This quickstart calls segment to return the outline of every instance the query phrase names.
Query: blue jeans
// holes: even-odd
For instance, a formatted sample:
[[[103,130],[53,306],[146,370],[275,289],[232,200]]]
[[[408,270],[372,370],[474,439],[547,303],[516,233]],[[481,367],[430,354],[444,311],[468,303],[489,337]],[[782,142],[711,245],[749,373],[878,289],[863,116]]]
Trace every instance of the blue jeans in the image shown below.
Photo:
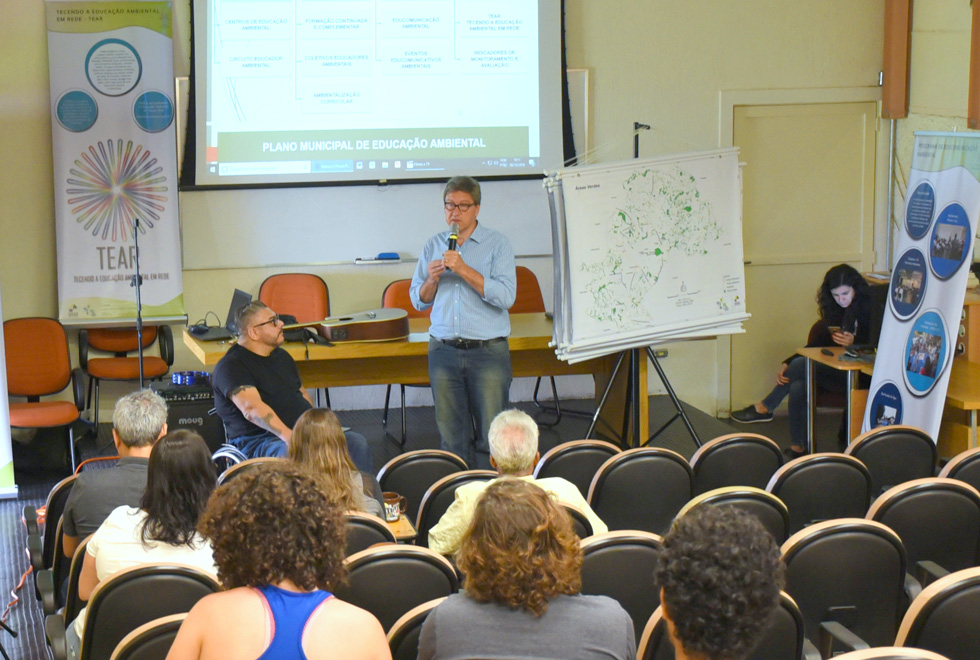
[[[786,384],[776,386],[761,402],[772,413],[788,395],[789,399],[788,407],[791,437],[793,444],[809,451],[813,449],[807,447],[806,421],[807,417],[806,378],[806,358],[797,355],[790,361],[784,374],[790,381]],[[846,391],[846,375],[842,372],[822,364],[816,364],[814,386],[828,391],[841,392]]]
[[[287,444],[277,436],[268,431],[259,435],[243,436],[230,440],[230,444],[236,447],[249,458],[264,457],[286,457],[288,453]],[[359,433],[348,430],[345,434],[348,450],[354,463],[358,470],[371,474],[375,473],[372,453],[365,437]]]
[[[457,454],[471,466],[480,469],[490,469],[488,434],[490,424],[495,416],[509,406],[509,392],[512,376],[508,342],[500,341],[478,348],[462,349],[449,346],[434,338],[430,338],[428,357],[429,375],[434,401],[436,421],[440,436],[442,449]]]

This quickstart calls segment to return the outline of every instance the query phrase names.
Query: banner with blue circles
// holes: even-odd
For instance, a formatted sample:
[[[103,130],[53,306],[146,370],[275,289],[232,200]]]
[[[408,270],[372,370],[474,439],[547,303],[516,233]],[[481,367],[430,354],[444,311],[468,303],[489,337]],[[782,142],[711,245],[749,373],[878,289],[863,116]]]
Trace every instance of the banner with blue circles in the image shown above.
[[[88,2],[47,0],[46,7],[51,98],[54,189],[58,269],[59,317],[68,324],[90,324],[136,318],[136,293],[133,287],[138,243],[143,318],[174,319],[184,315],[178,212],[172,29],[172,9],[170,1],[118,1]]]
[[[910,425],[923,429],[935,439],[939,433],[949,377],[957,351],[956,340],[980,212],[980,134],[916,132],[905,206],[889,288],[888,298],[863,425],[865,431],[880,426],[896,424]]]

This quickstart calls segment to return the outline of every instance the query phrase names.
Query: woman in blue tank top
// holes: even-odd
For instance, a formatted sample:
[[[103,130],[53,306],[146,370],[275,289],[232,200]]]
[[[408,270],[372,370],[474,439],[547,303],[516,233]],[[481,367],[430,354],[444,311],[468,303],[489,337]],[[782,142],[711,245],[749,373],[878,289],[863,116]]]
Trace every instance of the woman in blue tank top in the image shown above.
[[[201,519],[199,530],[212,540],[219,579],[227,590],[205,597],[189,612],[168,655],[168,659],[235,660],[326,660],[331,659],[370,660],[390,659],[386,638],[378,620],[368,612],[333,597],[330,591],[344,575],[344,512],[325,495],[316,477],[300,467],[283,461],[273,465],[261,466],[217,489]]]

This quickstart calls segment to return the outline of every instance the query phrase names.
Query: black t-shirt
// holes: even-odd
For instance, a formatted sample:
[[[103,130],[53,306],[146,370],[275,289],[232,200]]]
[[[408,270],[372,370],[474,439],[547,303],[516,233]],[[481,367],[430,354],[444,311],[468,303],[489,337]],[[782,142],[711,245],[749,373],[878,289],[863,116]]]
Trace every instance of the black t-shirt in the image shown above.
[[[229,439],[260,434],[266,430],[247,420],[231,399],[230,393],[241,386],[252,386],[257,389],[263,402],[269,405],[286,426],[292,428],[300,415],[312,407],[301,392],[302,383],[292,357],[283,348],[276,348],[267,358],[256,354],[238,344],[234,344],[216,366],[212,378],[212,384],[217,412],[223,423]]]

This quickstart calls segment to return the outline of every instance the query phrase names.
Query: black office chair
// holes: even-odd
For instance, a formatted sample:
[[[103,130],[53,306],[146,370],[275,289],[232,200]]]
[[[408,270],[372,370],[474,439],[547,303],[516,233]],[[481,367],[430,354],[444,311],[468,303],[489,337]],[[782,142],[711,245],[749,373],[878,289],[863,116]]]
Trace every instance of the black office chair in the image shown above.
[[[870,646],[882,646],[894,640],[903,607],[906,602],[905,589],[906,559],[904,547],[898,535],[878,522],[848,518],[814,524],[795,534],[782,545],[782,555],[786,570],[785,591],[795,600],[803,614],[807,638],[820,649],[821,657],[830,657],[835,639],[842,639],[856,649],[860,640]],[[860,638],[856,643],[853,634]]]
[[[719,506],[732,506],[755,516],[771,535],[777,544],[784,542],[789,536],[789,513],[785,504],[772,494],[758,488],[734,486],[712,490],[695,497],[682,508],[677,517],[681,517],[696,507],[704,505]]]
[[[121,640],[140,625],[167,615],[188,612],[198,600],[220,588],[216,578],[191,567],[173,564],[146,564],[123,570],[100,583],[93,592],[86,609],[86,615],[79,660],[98,660],[108,658]],[[66,620],[60,615],[56,614],[45,618],[45,632],[55,660],[64,660],[66,656],[65,635]]]
[[[660,586],[655,579],[655,572],[663,546],[661,537],[653,533],[641,531],[610,531],[581,540],[581,547],[583,552],[581,593],[591,595],[603,595],[615,599],[632,618],[635,630],[635,639],[639,639],[643,631],[642,627],[659,603]]]
[[[719,488],[730,486],[748,486],[764,489],[775,471],[782,466],[783,458],[779,446],[770,439],[762,435],[747,433],[739,433],[721,436],[707,442],[700,447],[691,458],[690,463],[694,473],[695,495]]]
[[[233,464],[219,474],[216,485],[220,486],[228,483],[233,479],[240,476],[261,465],[283,461],[287,459],[276,457],[256,457]]]
[[[897,533],[902,540],[910,567],[914,568],[916,578],[924,585],[950,572],[980,565],[980,492],[968,484],[954,479],[926,478],[906,482],[890,489],[876,499],[867,512],[867,518],[882,523]]]
[[[975,660],[980,657],[980,626],[977,621],[980,616],[980,568],[970,568],[947,575],[936,581],[922,591],[911,604],[902,621],[894,645],[927,649],[941,654],[952,660]]]
[[[467,470],[449,475],[435,482],[426,492],[420,505],[416,524],[417,536],[416,543],[423,547],[428,547],[428,539],[429,531],[446,512],[455,499],[455,490],[464,484],[476,481],[489,481],[499,476],[496,472],[488,470]]]
[[[590,485],[599,468],[607,459],[622,451],[615,445],[601,440],[576,440],[557,445],[543,455],[536,466],[533,473],[535,478],[561,477],[577,486],[585,499],[588,495]]]
[[[872,497],[876,497],[892,486],[915,479],[935,476],[937,457],[936,444],[929,435],[916,427],[900,425],[893,425],[873,429],[855,438],[848,446],[845,453],[861,460],[867,467],[872,476],[873,488]]]
[[[348,573],[346,582],[337,586],[333,592],[338,598],[371,612],[380,622],[384,630],[388,631],[401,617],[414,608],[431,600],[448,596],[459,590],[459,578],[455,569],[449,561],[437,553],[422,547],[398,544],[373,547],[350,556],[345,561]]]
[[[407,452],[395,457],[382,467],[377,476],[382,491],[395,492],[405,497],[407,504],[405,515],[411,520],[415,520],[423,497],[428,489],[438,480],[448,475],[469,469],[466,462],[458,456],[447,451],[427,449]]]
[[[110,660],[165,660],[183,621],[186,617],[186,613],[180,613],[153,620],[138,627],[123,638],[113,651]]]
[[[615,454],[601,465],[589,487],[588,500],[594,512],[607,526],[609,530],[642,530],[658,534],[665,534],[677,513],[693,496],[694,479],[691,467],[680,454],[664,448],[645,447],[631,449]]]
[[[367,513],[361,512],[348,511],[345,516],[346,536],[346,552],[345,556],[349,556],[380,543],[396,543],[396,537],[385,521],[378,517]]]
[[[818,453],[800,457],[785,464],[774,474],[765,489],[782,500],[787,507],[790,518],[790,535],[809,525],[826,520],[849,517],[864,517],[871,502],[872,481],[870,473],[861,461],[851,456],[838,453]]]
[[[35,583],[36,596],[40,599],[40,593],[37,589],[37,578],[40,572],[45,569],[53,569],[56,562],[61,564],[59,571],[62,575],[66,574],[71,559],[64,557],[58,534],[58,529],[69,495],[78,475],[74,474],[60,481],[49,491],[45,505],[45,520],[43,529],[38,535],[29,535],[28,545]]]
[[[591,522],[580,508],[565,502],[560,502],[561,505],[571,519],[574,533],[581,539],[585,539],[592,536],[594,531]]]
[[[980,447],[976,447],[965,451],[955,456],[943,467],[938,476],[948,478],[957,479],[969,484],[980,491]]]
[[[431,611],[446,599],[442,597],[421,604],[415,607],[398,619],[388,632],[387,637],[392,660],[416,660],[418,652],[419,639],[422,626]]]

